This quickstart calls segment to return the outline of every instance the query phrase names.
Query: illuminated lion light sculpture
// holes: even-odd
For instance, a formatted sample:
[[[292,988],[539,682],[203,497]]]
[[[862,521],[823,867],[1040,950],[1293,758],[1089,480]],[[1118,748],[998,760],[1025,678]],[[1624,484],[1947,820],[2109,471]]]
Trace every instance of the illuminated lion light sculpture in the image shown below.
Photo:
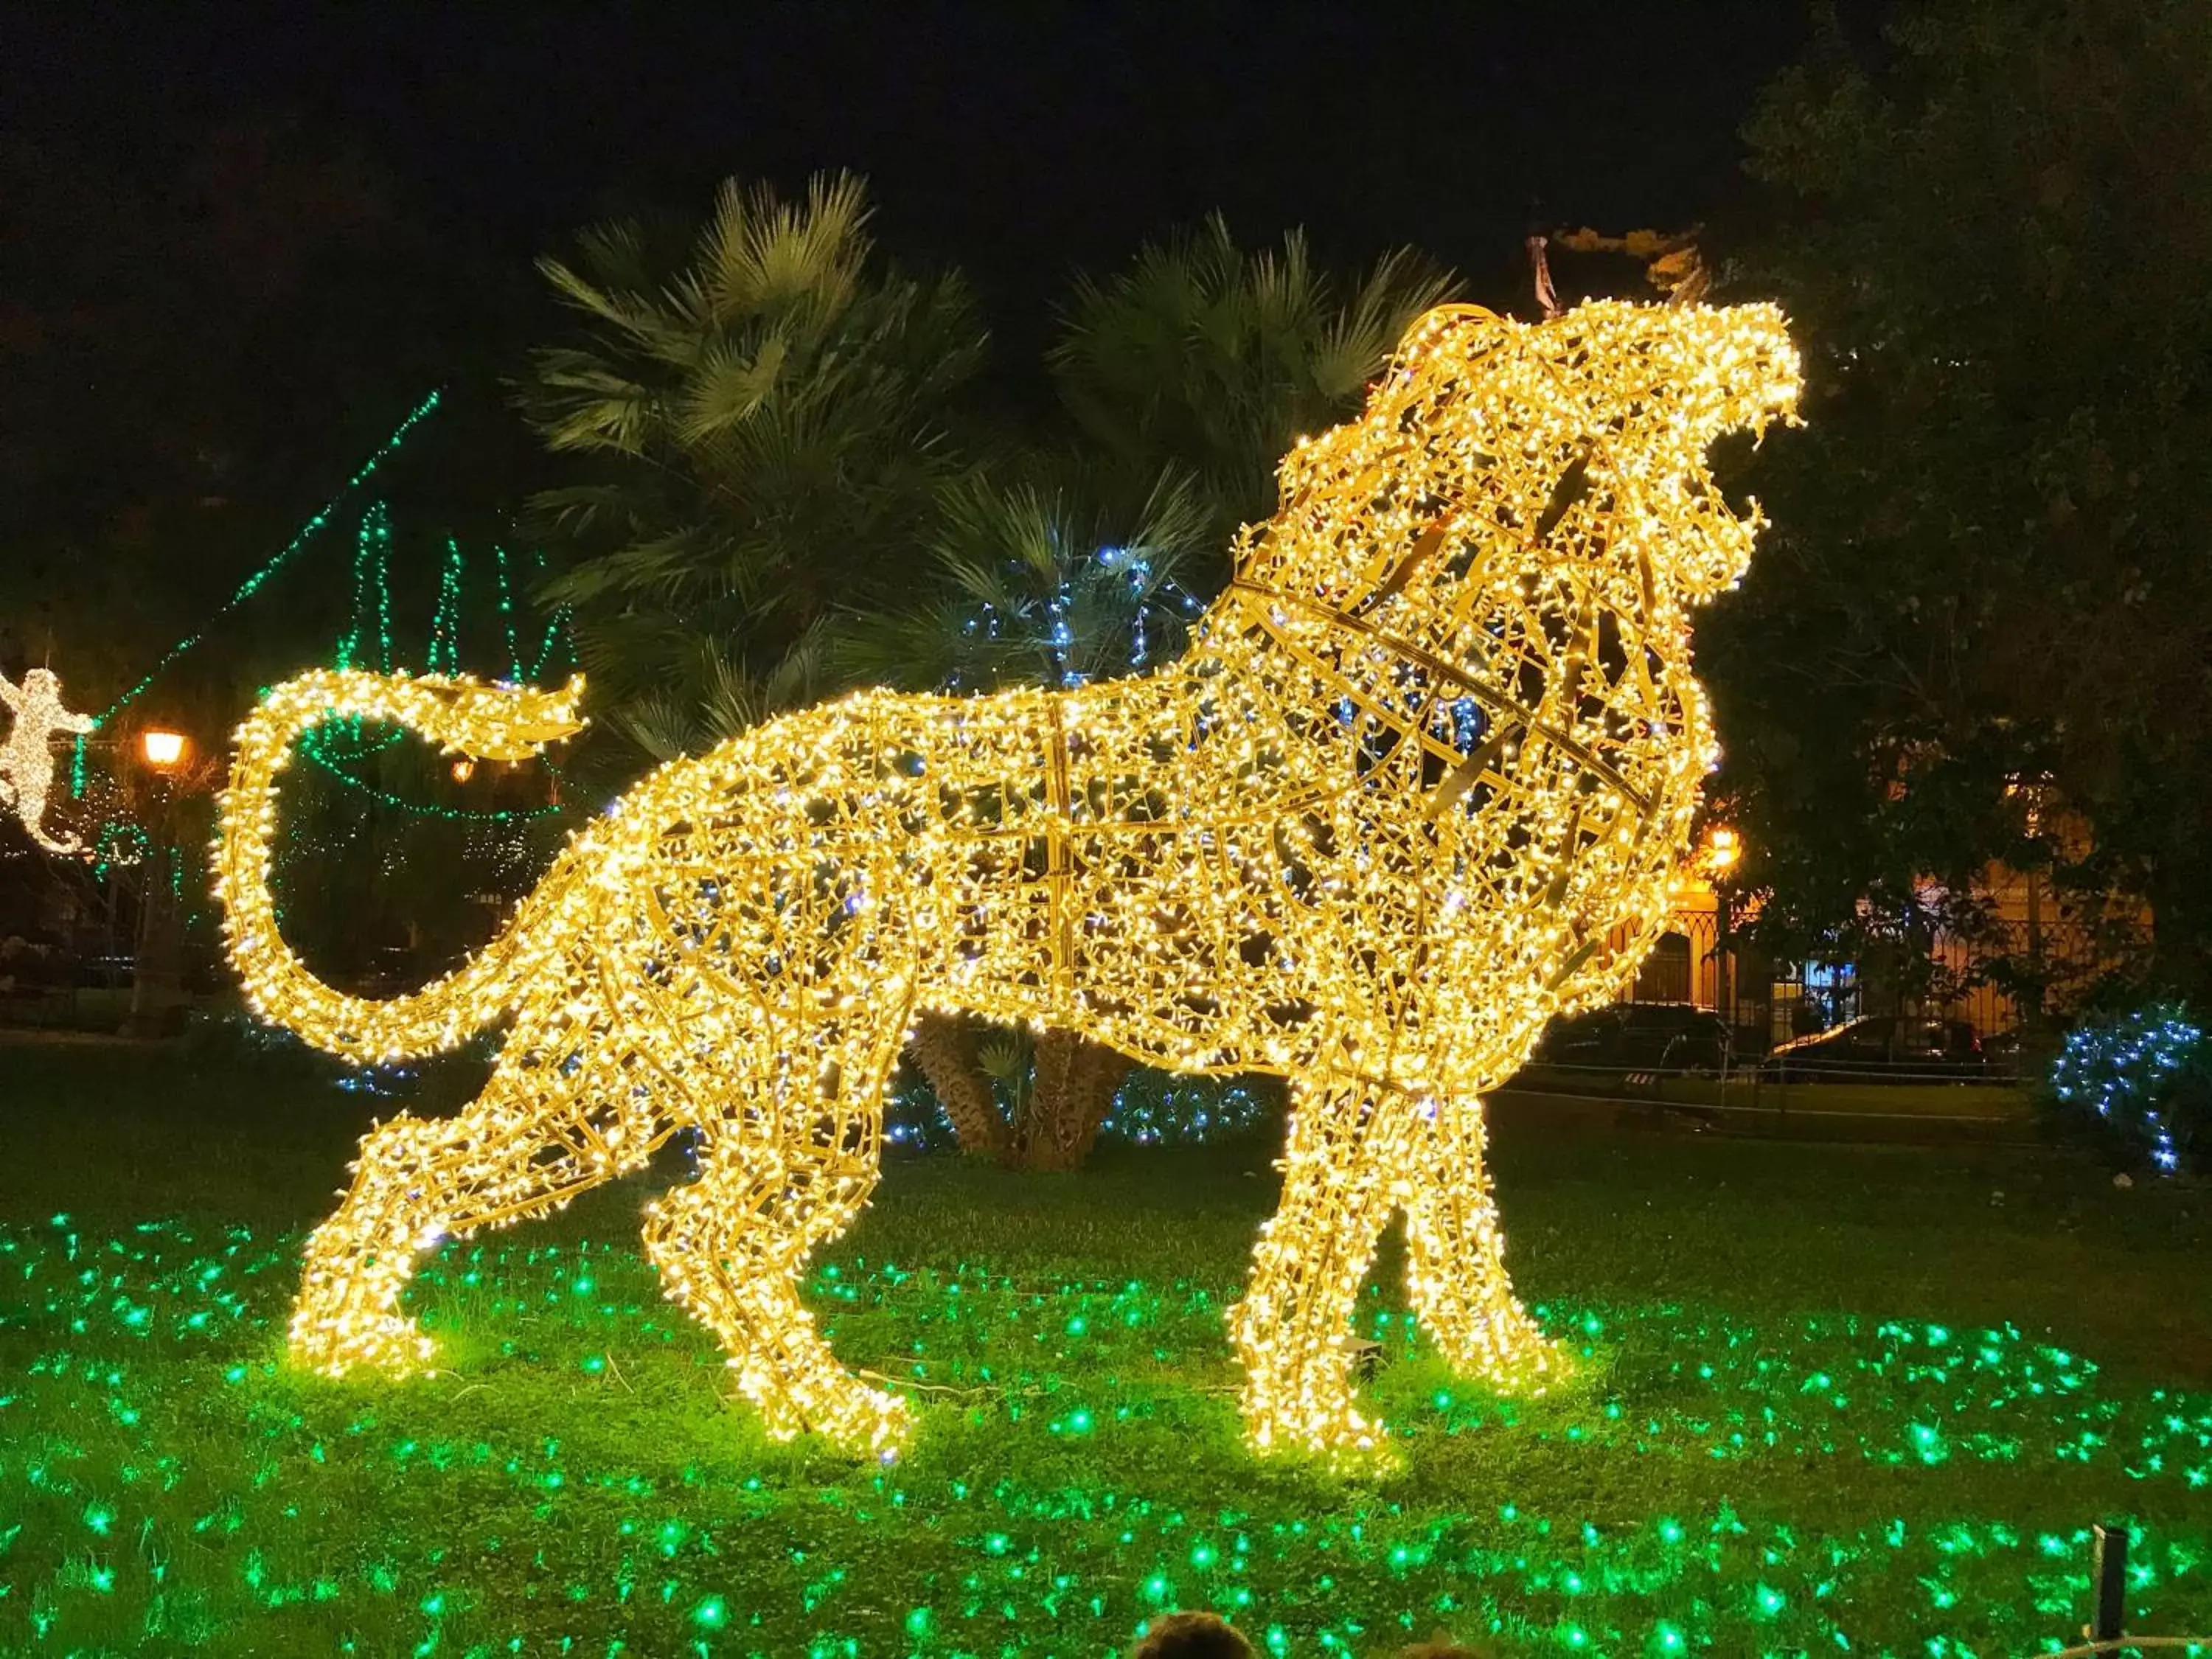
[[[1237,576],[1172,665],[1108,684],[965,697],[865,692],[786,717],[654,772],[572,841],[493,943],[450,976],[388,1001],[349,997],[315,980],[281,940],[268,885],[277,775],[300,735],[334,717],[394,721],[465,755],[514,758],[576,729],[580,684],[557,692],[349,672],[311,672],[276,688],[242,726],[223,810],[219,878],[233,954],[257,1008],[318,1046],[369,1061],[445,1050],[495,1021],[512,1025],[484,1091],[451,1121],[392,1120],[365,1137],[351,1191],[308,1243],[290,1352],[317,1370],[420,1369],[431,1350],[398,1305],[414,1259],[441,1237],[540,1214],[643,1162],[677,1128],[698,1131],[697,1176],[651,1206],[644,1241],[668,1291],[713,1329],[767,1427],[889,1453],[908,1427],[907,1402],[848,1374],[813,1328],[797,1287],[810,1254],[844,1231],[876,1184],[887,1082],[917,1009],[1070,1029],[1176,1072],[1281,1073],[1293,1096],[1282,1194],[1231,1322],[1255,1446],[1359,1449],[1381,1434],[1356,1408],[1345,1337],[1378,1234],[1404,1212],[1412,1306],[1443,1357],[1463,1371],[1509,1382],[1547,1365],[1546,1344],[1510,1291],[1484,1158],[1480,1095],[1516,1071],[1552,1014],[1613,992],[1656,936],[1715,745],[1689,659],[1691,607],[1741,574],[1759,523],[1725,505],[1706,468],[1711,441],[1792,410],[1800,368],[1778,312],[1595,302],[1537,325],[1449,307],[1417,323],[1358,419],[1298,447],[1280,467],[1280,510],[1240,536]]]

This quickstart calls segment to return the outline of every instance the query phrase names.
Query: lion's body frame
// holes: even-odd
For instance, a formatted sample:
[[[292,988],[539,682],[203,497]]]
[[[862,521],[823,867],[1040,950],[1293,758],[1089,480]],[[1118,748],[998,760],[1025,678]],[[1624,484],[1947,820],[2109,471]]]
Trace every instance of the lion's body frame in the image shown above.
[[[650,776],[568,847],[467,993],[514,1023],[488,1088],[458,1119],[389,1124],[368,1137],[353,1193],[312,1243],[294,1350],[323,1369],[418,1364],[426,1350],[396,1307],[413,1251],[429,1237],[527,1216],[630,1168],[676,1127],[700,1131],[699,1178],[653,1206],[647,1244],[668,1283],[721,1337],[742,1387],[778,1431],[818,1426],[855,1445],[889,1446],[904,1427],[904,1403],[848,1376],[812,1332],[793,1282],[808,1254],[846,1225],[876,1181],[881,1103],[910,1019],[921,1009],[1071,1029],[1170,1070],[1279,1073],[1295,1085],[1284,1200],[1235,1321],[1255,1440],[1325,1447],[1367,1443],[1338,1343],[1376,1235],[1394,1208],[1407,1213],[1415,1309],[1455,1365],[1500,1376],[1543,1364],[1544,1349],[1510,1291],[1482,1158],[1479,1095],[1520,1065],[1550,1013],[1619,985],[1654,936],[1712,744],[1687,662],[1689,582],[1650,544],[1651,479],[1605,453],[1589,408],[1547,408],[1517,465],[1424,441],[1486,355],[1543,335],[1473,313],[1441,313],[1418,331],[1366,416],[1285,463],[1285,508],[1241,549],[1240,574],[1177,663],[1128,680],[964,698],[869,692],[787,716]],[[303,987],[308,1034],[356,1052],[421,1042],[416,1004],[386,1013]],[[322,694],[311,688],[240,749],[278,755]],[[270,1006],[305,972],[275,958],[273,920],[252,924]],[[1692,526],[1740,568],[1750,528],[1709,512]],[[462,1018],[434,986],[416,999],[441,1036]],[[350,682],[354,711],[393,715],[375,687]],[[226,873],[226,899],[252,902],[252,870]],[[410,703],[396,717],[435,726],[437,706]]]

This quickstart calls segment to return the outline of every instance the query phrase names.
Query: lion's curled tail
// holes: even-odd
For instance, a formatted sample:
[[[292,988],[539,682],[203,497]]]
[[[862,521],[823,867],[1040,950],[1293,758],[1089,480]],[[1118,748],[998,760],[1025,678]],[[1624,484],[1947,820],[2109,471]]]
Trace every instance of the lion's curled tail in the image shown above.
[[[406,995],[380,1000],[349,995],[319,980],[281,938],[270,880],[279,775],[300,736],[328,720],[356,719],[396,722],[452,751],[477,758],[518,759],[580,729],[580,678],[556,691],[487,684],[465,678],[390,676],[349,670],[324,670],[301,674],[271,689],[238,732],[227,788],[221,798],[216,892],[224,908],[230,951],[254,1009],[317,1047],[362,1061],[385,1061],[447,1050],[507,1012],[520,958],[533,953],[551,919],[527,899],[493,941],[455,971]]]

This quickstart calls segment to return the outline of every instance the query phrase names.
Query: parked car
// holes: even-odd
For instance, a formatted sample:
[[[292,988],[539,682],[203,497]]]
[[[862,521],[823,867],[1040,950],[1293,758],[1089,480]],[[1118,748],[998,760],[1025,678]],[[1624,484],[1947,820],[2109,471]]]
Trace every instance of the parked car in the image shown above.
[[[2047,1033],[2036,1036],[2016,1026],[2006,1031],[1986,1036],[1981,1040],[1988,1069],[1992,1080],[2021,1080],[2046,1072],[2057,1050],[2057,1041]]]
[[[1979,1081],[1990,1076],[1990,1058],[1975,1028],[1969,1021],[1931,1017],[1874,1016],[1852,1019],[1823,1032],[1778,1045],[1765,1060],[1762,1074],[1777,1081],[1849,1080],[1901,1083],[1918,1081]]]
[[[1540,1064],[1666,1075],[1722,1074],[1729,1069],[1733,1055],[1733,1032],[1717,1013],[1685,1002],[1617,1003],[1555,1023],[1540,1043],[1534,1058]]]

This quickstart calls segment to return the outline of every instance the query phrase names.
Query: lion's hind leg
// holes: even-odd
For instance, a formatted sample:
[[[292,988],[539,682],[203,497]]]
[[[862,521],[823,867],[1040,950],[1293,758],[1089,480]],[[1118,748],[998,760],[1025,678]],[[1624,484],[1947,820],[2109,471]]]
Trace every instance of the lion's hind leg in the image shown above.
[[[903,1008],[870,1008],[866,996],[852,997],[857,1014],[819,1023],[763,1019],[762,1031],[726,1055],[728,1097],[719,1116],[702,1117],[698,1179],[659,1200],[648,1212],[644,1243],[671,1297],[682,1303],[722,1342],[738,1387],[777,1439],[817,1430],[850,1451],[890,1454],[904,1440],[912,1419],[905,1401],[858,1380],[836,1360],[798,1297],[798,1281],[814,1250],[842,1234],[865,1203],[879,1176],[881,1098],[904,1030]]]
[[[583,1066],[557,1062],[512,1041],[483,1093],[457,1116],[440,1121],[398,1116],[363,1137],[354,1181],[337,1210],[311,1235],[288,1343],[293,1361],[334,1376],[360,1366],[398,1375],[423,1369],[431,1357],[431,1344],[398,1306],[417,1257],[441,1238],[544,1213],[586,1189],[643,1164],[653,1146],[653,1121],[641,1091],[597,1107],[577,1097],[576,1087],[587,1081]]]
[[[1454,1370],[1504,1385],[1521,1385],[1552,1368],[1552,1346],[1516,1297],[1504,1262],[1504,1242],[1486,1163],[1486,1145],[1480,1098],[1470,1096],[1462,1099],[1423,1102],[1416,1108],[1409,1129],[1405,1159],[1411,1192],[1405,1203],[1407,1292],[1420,1326]]]

